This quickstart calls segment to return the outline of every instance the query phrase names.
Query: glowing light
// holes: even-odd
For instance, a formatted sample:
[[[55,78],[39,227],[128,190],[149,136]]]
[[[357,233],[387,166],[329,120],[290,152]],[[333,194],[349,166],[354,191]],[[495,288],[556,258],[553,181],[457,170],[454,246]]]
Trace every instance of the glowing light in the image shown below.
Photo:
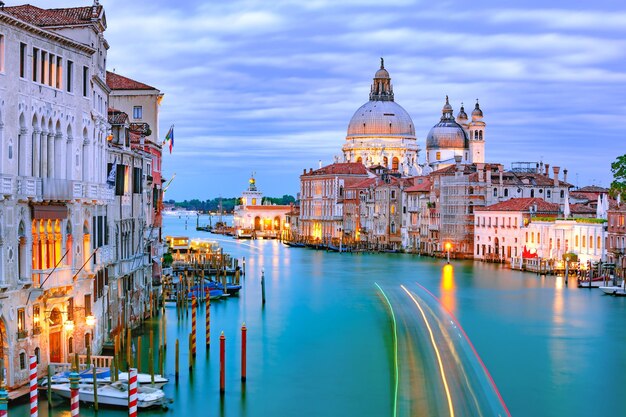
[[[96,321],[94,315],[89,315],[87,316],[86,317],[86,324],[89,326],[94,326]]]
[[[66,331],[71,332],[74,330],[74,323],[72,320],[68,320],[64,323],[64,327]]]
[[[445,390],[450,413],[450,417],[454,417],[455,414],[450,392],[448,385],[447,379],[443,365],[440,353],[436,343],[434,337],[431,327],[427,319],[423,310],[413,295],[408,291],[404,285],[401,285],[401,287],[409,296],[413,301],[419,310],[426,325],[429,332],[431,343],[435,351],[441,375]]]
[[[445,249],[448,251],[450,251],[452,247],[451,243],[450,242],[446,242],[445,245]]]

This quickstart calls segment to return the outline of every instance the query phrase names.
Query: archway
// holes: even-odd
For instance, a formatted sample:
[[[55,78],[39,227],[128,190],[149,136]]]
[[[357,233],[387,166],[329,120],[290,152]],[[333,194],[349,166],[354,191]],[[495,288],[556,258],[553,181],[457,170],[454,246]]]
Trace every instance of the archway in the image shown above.
[[[257,231],[261,230],[261,218],[258,216],[257,215],[254,219],[254,230]]]
[[[62,318],[62,314],[58,307],[54,307],[51,312],[48,323],[49,325],[49,362],[56,363],[62,362],[62,355],[61,332],[63,319]]]
[[[9,355],[10,351],[8,342],[9,338],[7,333],[5,324],[4,317],[0,317],[0,380],[4,381],[8,387],[12,385],[12,381],[8,380],[11,374],[11,365],[9,359]]]
[[[280,230],[281,228],[281,223],[280,216],[276,216],[274,219],[273,226],[274,230]]]
[[[494,240],[494,254],[496,258],[498,258],[500,254],[499,244],[499,240],[497,236]]]

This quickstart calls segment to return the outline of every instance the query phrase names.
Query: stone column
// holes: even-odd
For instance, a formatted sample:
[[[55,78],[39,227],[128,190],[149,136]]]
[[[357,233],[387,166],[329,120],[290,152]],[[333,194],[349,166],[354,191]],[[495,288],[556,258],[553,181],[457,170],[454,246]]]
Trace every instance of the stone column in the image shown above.
[[[54,170],[55,168],[55,137],[51,132],[48,136],[48,177],[50,178],[54,178],[55,174]]]
[[[48,163],[47,158],[48,152],[47,132],[43,131],[40,136],[41,149],[40,150],[40,175],[43,179],[47,177],[48,167]]]
[[[39,156],[40,148],[40,139],[41,131],[34,130],[32,134],[32,174],[35,178],[40,176]]]

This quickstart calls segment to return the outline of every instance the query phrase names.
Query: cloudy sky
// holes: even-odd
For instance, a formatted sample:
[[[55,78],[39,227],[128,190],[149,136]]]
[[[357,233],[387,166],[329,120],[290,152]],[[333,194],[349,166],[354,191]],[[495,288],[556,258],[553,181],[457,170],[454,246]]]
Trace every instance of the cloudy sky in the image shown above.
[[[478,97],[487,122],[486,153],[489,162],[540,161],[568,168],[570,182],[581,186],[593,183],[606,186],[611,182],[610,163],[626,151],[626,130],[623,126],[626,110],[626,6],[623,2],[603,0],[585,3],[559,0],[506,2],[491,0],[456,1],[368,0],[234,0],[227,1],[103,0],[108,20],[109,69],[159,88],[165,93],[161,116],[161,136],[175,122],[175,146],[173,154],[163,156],[165,176],[177,175],[165,198],[182,199],[237,195],[245,187],[250,173],[255,171],[260,189],[268,195],[297,194],[301,169],[332,162],[334,156],[340,154],[349,121],[354,111],[368,99],[370,81],[382,55],[393,80],[396,101],[412,115],[421,149],[430,128],[438,121],[446,93],[457,112],[462,101],[470,109]],[[86,5],[88,0],[31,0],[32,4],[42,7]]]

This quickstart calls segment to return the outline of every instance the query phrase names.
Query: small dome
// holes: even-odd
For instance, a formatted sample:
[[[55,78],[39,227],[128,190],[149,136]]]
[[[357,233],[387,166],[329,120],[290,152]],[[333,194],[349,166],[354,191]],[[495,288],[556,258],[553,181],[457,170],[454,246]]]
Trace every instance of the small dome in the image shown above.
[[[411,116],[400,105],[393,101],[368,101],[357,110],[353,116],[349,124],[347,134],[347,140],[354,136],[395,136],[415,138],[415,131]]]
[[[442,109],[442,113],[452,113],[453,111],[453,109],[449,102],[449,99],[447,95],[446,96],[446,102]]]
[[[477,100],[474,110],[472,112],[472,119],[475,120],[482,118],[483,118],[483,113],[479,106],[479,104]]]
[[[383,68],[380,68],[375,74],[374,78],[390,78],[390,76],[387,70]]]
[[[442,119],[442,120],[431,129],[426,140],[426,145],[427,149],[465,149],[469,148],[469,144],[467,136],[463,128],[452,119]]]
[[[456,118],[457,118],[457,121],[466,121],[468,120],[468,116],[465,111],[464,108],[463,103],[460,108],[460,110]]]

